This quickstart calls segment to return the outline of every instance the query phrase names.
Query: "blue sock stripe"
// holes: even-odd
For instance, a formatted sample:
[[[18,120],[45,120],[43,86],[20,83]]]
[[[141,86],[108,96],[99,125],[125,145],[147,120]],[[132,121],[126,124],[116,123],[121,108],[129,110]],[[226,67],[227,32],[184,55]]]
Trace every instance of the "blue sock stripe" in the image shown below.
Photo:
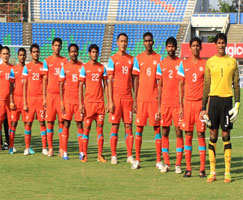
[[[176,148],[176,152],[182,152],[183,154],[183,150],[185,149],[181,148]]]
[[[80,137],[81,136],[82,138],[83,134],[77,133],[77,137]]]
[[[127,139],[128,135],[129,134],[125,133],[125,141]]]
[[[41,136],[42,136],[46,135],[46,131],[41,131]]]
[[[142,133],[136,132],[137,137],[138,136],[142,136]]]
[[[0,131],[0,137],[2,135],[2,131]]]
[[[206,146],[199,146],[199,151],[206,151]]]
[[[26,130],[24,131],[25,135],[31,135],[31,130]]]
[[[155,135],[155,140],[160,139],[161,139],[161,135],[162,134],[158,133]]]
[[[161,149],[163,153],[169,153],[169,152],[168,148],[163,148]]]
[[[98,134],[98,138],[97,141],[99,141],[99,140],[103,135],[104,134],[100,134],[99,136]]]
[[[15,131],[10,129],[9,132],[14,133],[15,133]]]
[[[189,146],[185,145],[185,150],[193,151],[192,150],[192,146]]]
[[[47,133],[53,133],[54,132],[53,129],[48,129],[47,127]]]
[[[114,137],[118,137],[118,134],[112,133],[110,136],[110,138]]]
[[[59,128],[59,134],[62,133],[63,129],[61,128]]]
[[[88,135],[84,135],[83,133],[83,139],[89,139],[89,136]]]

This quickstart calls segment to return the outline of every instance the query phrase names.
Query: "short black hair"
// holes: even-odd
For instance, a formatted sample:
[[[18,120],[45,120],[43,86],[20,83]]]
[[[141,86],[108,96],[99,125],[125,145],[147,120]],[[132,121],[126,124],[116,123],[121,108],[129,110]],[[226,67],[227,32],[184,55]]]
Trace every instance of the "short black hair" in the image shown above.
[[[40,50],[40,48],[38,44],[35,43],[30,46],[30,51],[32,54],[32,49],[34,48],[38,48],[36,49]]]
[[[0,43],[0,53],[2,49],[2,45]]]
[[[23,48],[19,48],[18,51],[18,56],[20,52],[24,52],[26,56],[26,50]]]
[[[169,37],[166,41],[166,46],[169,44],[173,44],[176,48],[177,46],[177,40],[173,37]]]
[[[88,52],[90,53],[92,50],[93,49],[97,50],[99,53],[99,47],[95,44],[91,44],[89,47]]]
[[[145,39],[145,37],[150,36],[153,40],[153,34],[151,32],[147,32],[143,34],[143,39]]]
[[[78,52],[79,50],[79,48],[77,44],[71,43],[68,47],[68,52],[70,52],[71,47],[75,47],[77,50]]]
[[[214,40],[215,44],[217,43],[218,39],[220,39],[224,40],[227,45],[227,38],[226,34],[222,33],[218,33],[218,35],[217,33]]]
[[[125,33],[120,33],[117,37],[117,41],[120,37],[121,36],[125,36],[127,39],[128,41],[128,35]]]
[[[57,37],[52,40],[52,44],[53,46],[55,42],[59,42],[62,46],[62,39]]]
[[[7,46],[3,46],[1,50],[2,51],[4,49],[8,50],[9,54],[10,52],[10,48]]]
[[[201,39],[197,37],[193,37],[192,39],[191,37],[190,44],[190,48],[192,45],[192,43],[196,41],[199,45],[201,47],[202,47],[202,43]]]

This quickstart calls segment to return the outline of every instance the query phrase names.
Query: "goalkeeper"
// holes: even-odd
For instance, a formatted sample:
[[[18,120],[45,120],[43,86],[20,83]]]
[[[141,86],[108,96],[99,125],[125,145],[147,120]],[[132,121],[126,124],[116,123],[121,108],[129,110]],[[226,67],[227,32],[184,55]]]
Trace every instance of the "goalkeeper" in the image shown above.
[[[210,173],[207,179],[207,182],[212,182],[216,180],[216,172],[215,168],[216,160],[216,144],[218,137],[218,130],[220,125],[222,132],[222,136],[224,148],[225,169],[225,173],[224,182],[231,182],[230,168],[231,162],[231,154],[230,131],[233,127],[233,123],[236,121],[239,109],[240,103],[239,73],[236,60],[230,56],[226,55],[225,51],[227,44],[227,39],[226,34],[220,33],[215,36],[215,42],[217,50],[217,54],[208,60],[206,66],[204,81],[203,101],[202,110],[201,114],[210,128],[210,140],[208,148],[209,153],[210,169]],[[232,95],[234,96],[235,102],[234,108],[232,105]],[[206,107],[207,103],[209,104],[207,110]],[[232,85],[234,90],[234,95],[233,94]]]

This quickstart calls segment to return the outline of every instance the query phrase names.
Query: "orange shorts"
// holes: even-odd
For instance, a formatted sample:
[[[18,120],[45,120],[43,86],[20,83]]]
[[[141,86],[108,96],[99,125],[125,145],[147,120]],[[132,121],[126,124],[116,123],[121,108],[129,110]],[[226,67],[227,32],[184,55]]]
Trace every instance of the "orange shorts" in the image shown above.
[[[35,118],[36,119],[40,121],[44,121],[45,119],[45,114],[43,104],[43,98],[41,97],[27,97],[27,99],[28,111],[24,111],[24,117],[23,121],[26,122],[33,122]],[[35,116],[36,114],[36,118]]]
[[[103,125],[104,123],[105,109],[104,102],[86,102],[85,105],[85,116],[84,123],[85,121],[85,126],[90,126],[93,120],[96,120],[97,124]]]
[[[137,111],[136,120],[135,124],[138,126],[146,126],[147,124],[147,118],[149,118],[149,125],[152,126],[158,126],[160,125],[158,115],[158,103],[156,102],[137,102]]]
[[[115,111],[112,115],[110,112],[109,117],[109,122],[112,123],[119,124],[122,117],[124,123],[131,124],[132,124],[133,118],[133,111],[132,113],[133,107],[133,99],[119,98],[114,98],[114,101]]]
[[[180,118],[179,120],[179,116],[180,108],[178,107],[167,107],[163,105],[162,104],[161,111],[161,126],[170,126],[172,125],[172,121],[173,119],[174,126],[179,127],[181,123]]]
[[[7,113],[8,122],[10,122],[10,101],[8,100],[4,101],[0,101],[0,120],[2,123],[5,119]]]
[[[63,114],[62,115],[62,119],[71,121],[73,117],[74,114],[74,120],[78,122],[83,121],[83,117],[79,111],[79,104],[76,104],[64,103],[65,111],[67,113]]]
[[[60,103],[60,98],[59,94],[48,94],[46,98],[46,102],[47,106],[46,111],[46,121],[51,122],[51,121],[55,121],[56,119],[56,115],[58,115],[58,120],[61,121],[62,121],[62,115]]]
[[[206,127],[205,123],[200,120],[200,114],[202,107],[202,101],[190,101],[184,100],[184,114],[181,126],[181,129],[185,131],[193,131],[194,127],[194,124],[196,124],[196,130],[199,132],[205,132],[206,128]]]
[[[23,109],[23,97],[21,96],[14,96],[15,109],[13,110],[11,110],[11,121],[16,122],[20,119],[20,114],[22,114],[22,119],[24,122],[25,118],[25,113]]]

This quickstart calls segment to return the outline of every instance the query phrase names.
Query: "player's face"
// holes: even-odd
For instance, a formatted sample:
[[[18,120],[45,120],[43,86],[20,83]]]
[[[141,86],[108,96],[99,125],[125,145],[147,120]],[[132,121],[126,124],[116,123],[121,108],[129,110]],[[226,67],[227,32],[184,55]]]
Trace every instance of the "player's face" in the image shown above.
[[[99,52],[95,49],[92,49],[91,52],[89,52],[90,59],[93,61],[97,61],[98,59]]]
[[[199,56],[201,49],[202,49],[200,45],[197,41],[193,41],[190,48],[191,48],[191,51],[194,56]]]
[[[143,44],[144,44],[145,48],[147,51],[151,51],[152,49],[152,45],[153,47],[154,42],[151,36],[145,36]]]
[[[26,57],[26,56],[25,52],[21,51],[20,51],[18,55],[19,64],[20,63],[25,63]]]
[[[72,61],[77,61],[78,55],[78,51],[76,47],[75,46],[71,46],[69,53],[69,56]]]
[[[169,56],[175,56],[176,49],[177,49],[175,45],[171,43],[169,43],[168,45],[167,43],[166,49]]]
[[[33,60],[38,61],[39,60],[40,52],[38,48],[33,48],[31,54]]]
[[[225,54],[225,50],[227,45],[225,41],[225,40],[219,38],[216,43],[216,47],[219,54],[224,55]]]
[[[118,38],[117,44],[119,49],[119,51],[123,52],[127,52],[126,51],[128,44],[128,40],[126,36],[122,35]]]
[[[9,62],[10,54],[8,50],[6,49],[2,49],[1,53],[1,57],[3,61],[3,62],[8,63]]]
[[[55,41],[53,45],[52,44],[52,49],[54,53],[54,54],[59,55],[62,48],[62,46],[60,42]]]

